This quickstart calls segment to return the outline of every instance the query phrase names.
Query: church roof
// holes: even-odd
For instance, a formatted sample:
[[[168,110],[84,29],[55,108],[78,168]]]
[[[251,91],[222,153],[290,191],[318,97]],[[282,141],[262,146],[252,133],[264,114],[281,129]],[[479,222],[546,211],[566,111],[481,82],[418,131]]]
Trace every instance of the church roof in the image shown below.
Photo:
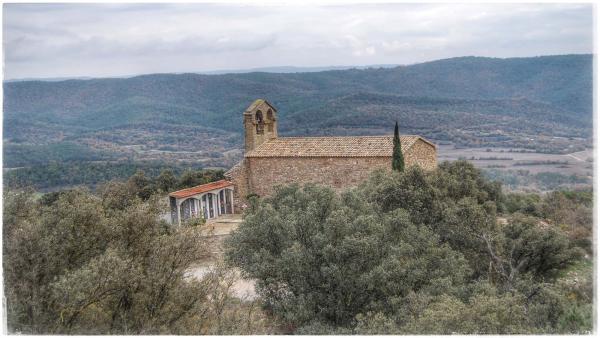
[[[342,137],[285,137],[272,139],[263,143],[253,150],[245,154],[245,157],[388,157],[392,156],[393,146],[393,136],[344,136]],[[402,151],[405,152],[419,139],[435,147],[432,143],[416,135],[401,135],[401,141]]]
[[[264,99],[256,99],[246,110],[246,112],[250,112],[254,110],[259,106],[264,103],[268,105],[273,111],[277,111],[270,102]]]
[[[197,186],[176,191],[169,194],[169,196],[177,198],[184,198],[192,196],[206,192],[231,186],[234,184],[230,181],[224,180],[217,181]]]

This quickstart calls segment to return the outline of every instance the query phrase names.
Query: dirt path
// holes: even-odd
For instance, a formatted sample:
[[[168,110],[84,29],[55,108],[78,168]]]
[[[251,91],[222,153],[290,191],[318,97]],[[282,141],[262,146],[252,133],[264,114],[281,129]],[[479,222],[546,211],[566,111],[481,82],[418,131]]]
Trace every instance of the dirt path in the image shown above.
[[[585,160],[577,157],[575,155],[571,154],[567,154],[564,156],[568,156],[576,160],[581,162],[585,162]]]
[[[250,300],[256,299],[257,295],[255,289],[255,284],[254,280],[240,278],[240,271],[236,269],[235,272],[238,276],[237,280],[233,283],[232,287],[233,293],[236,297],[243,299]],[[213,261],[211,262],[207,262],[201,263],[195,266],[189,270],[190,276],[198,279],[202,279],[206,274],[210,273],[211,269],[214,268],[217,262]]]
[[[191,277],[201,279],[213,269],[222,259],[223,250],[222,245],[223,241],[227,238],[232,231],[235,230],[242,220],[241,215],[228,215],[207,223],[207,228],[209,241],[211,248],[210,248],[213,258],[202,262],[199,262],[188,271]],[[240,298],[250,300],[255,299],[257,296],[255,289],[255,280],[245,279],[240,277],[240,271],[236,269],[237,279],[232,288],[234,295]]]

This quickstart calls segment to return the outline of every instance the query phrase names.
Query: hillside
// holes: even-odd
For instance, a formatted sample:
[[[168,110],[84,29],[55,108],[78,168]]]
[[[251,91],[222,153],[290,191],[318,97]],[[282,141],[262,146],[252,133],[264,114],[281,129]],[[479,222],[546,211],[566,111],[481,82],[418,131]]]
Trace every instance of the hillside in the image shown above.
[[[402,133],[418,133],[435,140],[465,145],[515,147],[551,152],[581,149],[591,144],[592,126],[592,55],[566,55],[505,59],[474,57],[463,57],[392,68],[337,70],[305,73],[253,73],[212,75],[190,74],[159,74],[120,79],[67,80],[54,82],[34,81],[4,82],[4,167],[28,166],[55,160],[96,160],[113,159],[195,161],[210,166],[230,166],[241,156],[241,113],[252,100],[259,97],[268,98],[279,110],[281,135],[330,135],[391,133],[393,122],[399,120]]]

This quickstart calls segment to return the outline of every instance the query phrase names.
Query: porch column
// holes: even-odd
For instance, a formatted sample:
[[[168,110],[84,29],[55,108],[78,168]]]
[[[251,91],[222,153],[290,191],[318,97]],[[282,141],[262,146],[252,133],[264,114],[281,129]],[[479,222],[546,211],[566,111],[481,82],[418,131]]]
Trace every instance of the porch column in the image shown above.
[[[220,204],[220,189],[216,194],[217,212],[217,216],[220,216],[221,215]]]
[[[202,218],[206,219],[204,212],[203,203],[203,195],[205,194],[201,194],[199,197],[200,213],[202,217]]]
[[[215,195],[213,192],[213,197],[212,201],[213,201],[214,214],[215,218],[218,217],[218,205],[217,203],[218,199],[218,195]]]
[[[178,225],[181,226],[181,203],[179,199],[176,200],[177,211],[177,215]]]
[[[227,189],[227,190],[229,194],[229,198],[231,209],[231,214],[233,214],[235,213],[234,210],[233,191],[232,189]]]

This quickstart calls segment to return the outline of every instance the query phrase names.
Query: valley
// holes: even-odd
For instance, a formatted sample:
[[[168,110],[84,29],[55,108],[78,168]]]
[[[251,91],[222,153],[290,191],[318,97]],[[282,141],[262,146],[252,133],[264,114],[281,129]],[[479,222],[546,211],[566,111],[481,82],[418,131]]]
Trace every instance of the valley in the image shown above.
[[[461,57],[405,66],[300,73],[188,74],[156,74],[119,78],[55,81],[13,81],[4,83],[4,122],[3,165],[8,181],[50,190],[80,184],[92,186],[110,179],[126,179],[138,168],[157,176],[161,169],[230,168],[242,158],[242,111],[257,98],[265,98],[274,104],[280,117],[279,132],[280,136],[319,136],[390,135],[397,120],[401,133],[422,135],[440,145],[438,161],[466,158],[487,172],[490,178],[502,180],[510,189],[550,190],[563,186],[575,187],[590,184],[592,167],[592,55],[560,55],[527,58],[509,58]]]

